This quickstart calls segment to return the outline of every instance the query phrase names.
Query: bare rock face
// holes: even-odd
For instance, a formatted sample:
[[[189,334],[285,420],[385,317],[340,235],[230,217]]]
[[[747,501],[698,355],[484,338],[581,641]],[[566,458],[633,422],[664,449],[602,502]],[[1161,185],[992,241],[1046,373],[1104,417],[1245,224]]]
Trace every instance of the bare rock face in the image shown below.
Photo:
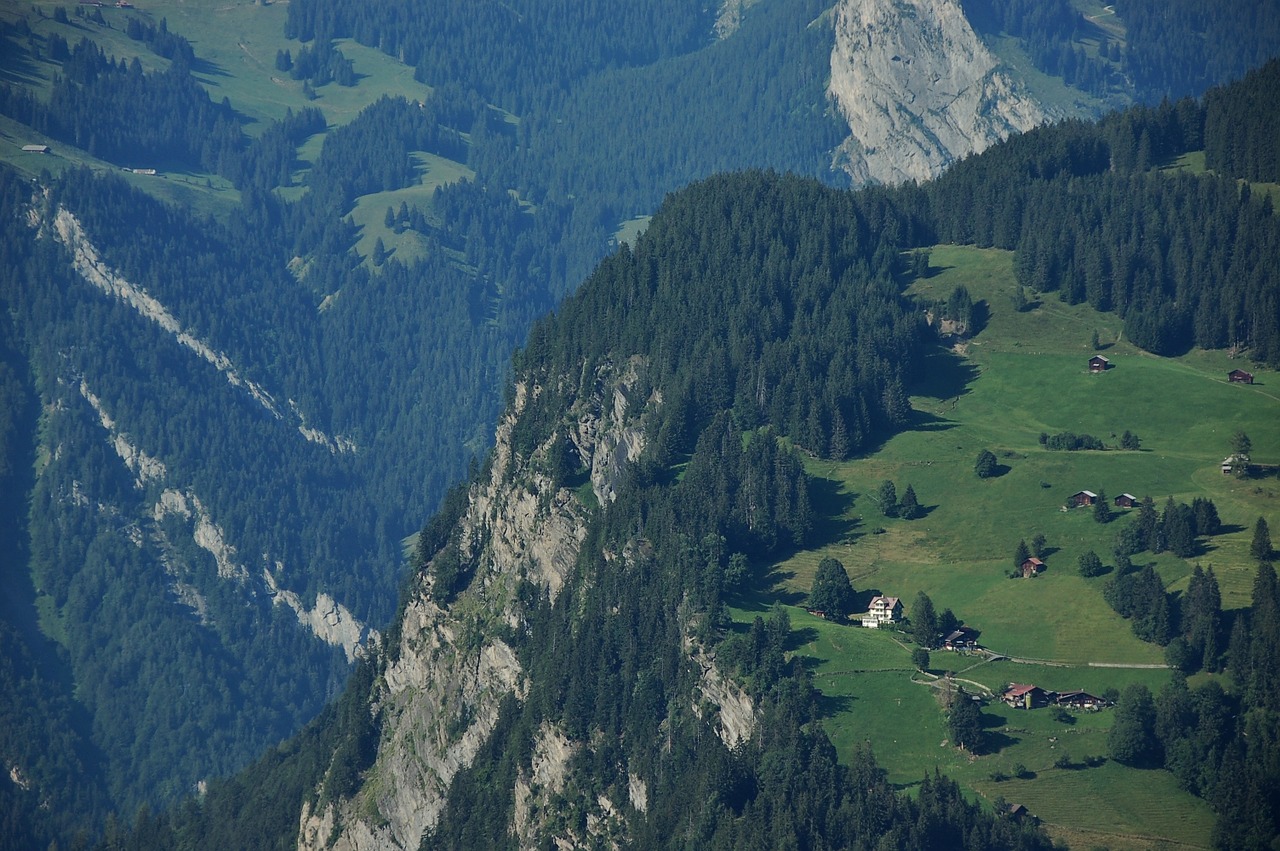
[[[892,184],[935,177],[950,163],[970,153],[978,152],[1016,132],[1024,132],[1052,118],[999,64],[968,24],[957,0],[839,0],[834,15],[835,36],[828,93],[848,123],[851,135],[836,153],[835,167],[845,170],[857,185],[872,183]]]
[[[511,436],[522,411],[545,390],[536,386],[518,385],[511,409],[498,424],[489,477],[471,485],[468,508],[455,530],[461,556],[476,568],[469,588],[446,607],[434,599],[426,581],[407,603],[396,652],[386,658],[375,696],[382,725],[377,757],[352,799],[325,800],[321,794],[303,807],[297,845],[303,849],[417,849],[424,832],[436,823],[444,807],[449,786],[457,772],[469,766],[496,725],[502,700],[511,694],[521,700],[527,689],[527,676],[511,646],[495,636],[524,628],[524,613],[516,591],[524,579],[556,595],[566,582],[587,532],[587,510],[578,493],[556,485],[546,473],[544,459],[551,442],[535,450],[532,458],[517,458]],[[570,407],[555,439],[572,441],[582,464],[591,472],[592,490],[602,504],[612,499],[618,473],[644,446],[639,419],[655,398],[643,394],[643,361],[602,367]],[[541,735],[534,773],[515,794],[524,807],[557,788],[575,744],[550,727]],[[525,810],[525,821],[512,826],[532,835],[539,829]],[[597,804],[603,818],[618,810],[612,801]]]

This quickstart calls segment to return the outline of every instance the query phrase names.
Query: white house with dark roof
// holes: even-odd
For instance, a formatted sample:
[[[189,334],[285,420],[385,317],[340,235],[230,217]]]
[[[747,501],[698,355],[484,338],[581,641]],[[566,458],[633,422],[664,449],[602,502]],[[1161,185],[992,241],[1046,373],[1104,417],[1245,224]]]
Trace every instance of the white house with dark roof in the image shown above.
[[[899,597],[877,596],[871,600],[868,611],[862,618],[862,626],[872,628],[877,628],[882,625],[895,623],[903,617],[903,607]]]

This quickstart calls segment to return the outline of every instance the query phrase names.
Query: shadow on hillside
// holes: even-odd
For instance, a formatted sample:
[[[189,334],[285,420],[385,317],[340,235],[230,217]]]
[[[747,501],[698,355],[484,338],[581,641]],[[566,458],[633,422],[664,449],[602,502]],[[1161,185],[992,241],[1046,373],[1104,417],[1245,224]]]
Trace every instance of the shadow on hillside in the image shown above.
[[[920,375],[912,384],[908,391],[915,395],[923,396],[941,401],[955,399],[968,392],[968,386],[979,374],[977,367],[968,360],[953,352],[938,346],[925,356]]]
[[[818,640],[819,634],[815,628],[811,627],[792,628],[784,645],[784,651],[794,652],[805,646]],[[816,664],[816,660],[806,656],[796,656],[795,658],[800,660],[801,664],[812,669],[810,663]]]
[[[859,518],[845,516],[860,494],[843,490],[844,482],[827,478],[813,478],[810,482],[810,502],[816,512],[809,547],[818,547],[840,542],[851,542],[856,537],[854,533],[860,524]]]
[[[35,85],[41,83],[41,78],[38,65],[33,61],[31,52],[23,45],[19,44],[16,39],[5,37],[0,39],[0,56],[6,57],[0,67],[0,81],[24,85]]]
[[[818,699],[818,713],[820,718],[830,718],[842,713],[850,711],[858,698],[852,695],[831,695],[820,693]]]

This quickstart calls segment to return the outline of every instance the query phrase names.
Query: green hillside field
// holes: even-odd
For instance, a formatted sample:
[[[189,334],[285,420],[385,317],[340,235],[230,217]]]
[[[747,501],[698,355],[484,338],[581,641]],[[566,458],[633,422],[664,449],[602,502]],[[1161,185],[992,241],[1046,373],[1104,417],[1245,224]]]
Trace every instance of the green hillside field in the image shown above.
[[[1010,682],[1034,683],[1056,690],[1082,688],[1097,693],[1138,681],[1157,691],[1170,677],[1159,646],[1142,642],[1102,598],[1102,585],[1111,577],[1081,578],[1076,560],[1091,548],[1111,567],[1114,536],[1130,520],[1123,509],[1105,526],[1087,509],[1063,509],[1068,497],[1079,490],[1153,497],[1159,510],[1170,495],[1182,503],[1208,496],[1218,508],[1225,532],[1206,541],[1195,559],[1138,553],[1133,563],[1154,562],[1170,591],[1183,589],[1195,564],[1214,567],[1226,608],[1247,607],[1256,564],[1248,554],[1255,519],[1263,515],[1273,529],[1280,520],[1280,482],[1274,477],[1236,480],[1219,470],[1234,431],[1246,431],[1258,463],[1280,463],[1280,376],[1222,352],[1195,351],[1176,359],[1154,357],[1125,343],[1118,318],[1043,295],[1024,312],[1016,312],[1010,252],[938,245],[931,250],[931,272],[908,290],[923,302],[944,299],[960,284],[988,309],[986,326],[968,340],[949,340],[934,353],[912,400],[917,422],[869,456],[844,463],[810,461],[810,472],[821,479],[828,514],[819,531],[824,544],[767,567],[777,580],[773,598],[735,612],[744,621],[774,599],[802,604],[821,558],[839,558],[864,604],[872,592],[901,597],[908,610],[920,590],[981,632],[981,644],[1003,655],[1047,663],[985,662],[979,657],[934,650],[928,675],[913,670],[908,636],[829,623],[792,606],[790,613],[824,699],[828,732],[842,754],[866,739],[895,782],[909,787],[935,767],[963,782],[980,798],[1024,803],[1060,838],[1085,847],[1208,847],[1214,817],[1207,803],[1180,790],[1167,771],[1142,771],[1087,757],[1104,757],[1112,712],[1081,715],[1068,726],[1044,710],[1027,712],[990,702],[982,711],[990,746],[976,756],[950,745],[938,694],[947,670],[971,693],[999,692]],[[1140,451],[1050,451],[1038,444],[1040,432],[1089,433],[1114,448],[1125,429],[1141,437]],[[884,518],[874,495],[884,479],[894,480],[899,497],[912,484],[927,514],[913,521]],[[1047,570],[1033,580],[1008,578],[1017,542],[1040,533],[1048,540]],[[973,462],[984,447],[997,455],[1002,474],[978,479]],[[1087,370],[1094,332],[1113,367],[1101,375]],[[1254,386],[1230,385],[1225,374],[1237,366],[1255,372]],[[1014,777],[1017,764],[1031,772],[1024,780]],[[1054,767],[1066,753],[1070,768]]]

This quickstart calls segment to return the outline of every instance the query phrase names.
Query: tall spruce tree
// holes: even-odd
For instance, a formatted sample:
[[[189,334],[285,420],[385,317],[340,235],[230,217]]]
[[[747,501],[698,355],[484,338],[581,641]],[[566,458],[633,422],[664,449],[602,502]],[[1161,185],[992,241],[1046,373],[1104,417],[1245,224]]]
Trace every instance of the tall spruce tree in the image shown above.
[[[910,612],[910,619],[912,627],[912,636],[918,645],[925,648],[932,648],[936,646],[938,629],[938,620],[935,608],[930,598],[924,591],[920,591],[917,596]]]

